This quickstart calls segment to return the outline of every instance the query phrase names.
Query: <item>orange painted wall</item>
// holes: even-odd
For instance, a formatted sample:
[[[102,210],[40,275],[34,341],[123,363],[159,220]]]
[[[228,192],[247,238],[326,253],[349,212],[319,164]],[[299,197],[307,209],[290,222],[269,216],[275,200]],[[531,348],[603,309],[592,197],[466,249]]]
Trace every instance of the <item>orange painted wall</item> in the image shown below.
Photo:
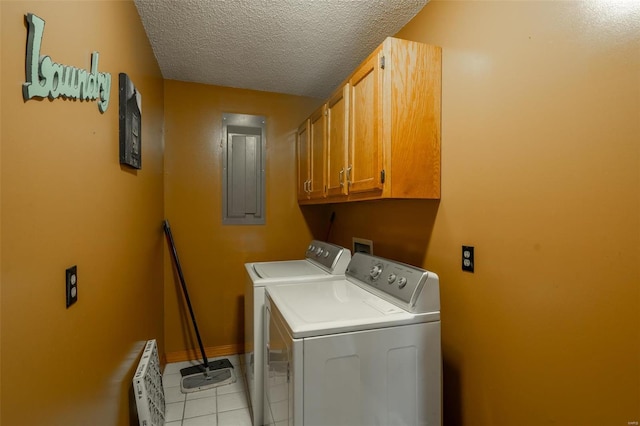
[[[2,56],[0,53],[0,202],[2,199],[2,175],[1,171],[2,159],[2,100]],[[0,272],[0,425],[2,422],[2,376],[1,372],[2,358],[2,338],[1,334],[2,326],[2,276]],[[0,205],[0,271],[2,271],[2,243],[1,245],[2,237],[2,209]],[[0,22],[2,22],[2,8],[0,5]]]
[[[441,280],[442,330],[444,365],[444,417],[446,425],[621,425],[640,420],[640,309],[640,8],[638,2],[431,2],[396,36],[439,45],[443,47],[442,152],[442,201],[387,201],[333,205],[336,217],[331,240],[347,245],[353,236],[373,239],[376,254],[423,266],[438,273]],[[461,245],[476,246],[476,273],[461,272]]]
[[[243,302],[245,275],[244,262],[301,258],[312,235],[328,221],[320,210],[306,209],[303,214],[296,201],[295,137],[297,126],[321,101],[315,99],[167,80],[165,84],[165,213],[170,223],[204,346],[212,350],[211,354],[223,355],[243,352]],[[222,225],[222,146],[222,116],[224,112],[267,116],[266,144],[266,225]],[[197,345],[183,300],[179,282],[167,253],[165,260],[165,328],[166,350],[170,360]]]
[[[1,211],[1,329],[2,425],[130,425],[131,381],[144,341],[156,337],[163,349],[163,257],[164,241],[160,226],[163,213],[163,80],[132,1],[71,1],[1,1],[1,15]],[[22,101],[22,84],[25,80],[25,50],[27,31],[23,15],[30,12],[46,20],[41,53],[62,64],[89,69],[91,51],[99,51],[99,71],[112,73],[110,105],[103,115],[95,103],[59,99]],[[127,72],[143,96],[142,170],[134,172],[119,165],[118,72]],[[65,309],[65,268],[78,265],[79,302]]]

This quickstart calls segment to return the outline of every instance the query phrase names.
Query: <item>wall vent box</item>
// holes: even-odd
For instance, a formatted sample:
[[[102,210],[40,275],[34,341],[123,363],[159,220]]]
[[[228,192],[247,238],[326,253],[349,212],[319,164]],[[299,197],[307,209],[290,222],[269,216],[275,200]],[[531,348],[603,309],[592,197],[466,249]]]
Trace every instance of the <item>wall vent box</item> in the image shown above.
[[[361,238],[353,237],[352,240],[352,253],[364,253],[373,255],[373,244],[372,240],[365,239]]]

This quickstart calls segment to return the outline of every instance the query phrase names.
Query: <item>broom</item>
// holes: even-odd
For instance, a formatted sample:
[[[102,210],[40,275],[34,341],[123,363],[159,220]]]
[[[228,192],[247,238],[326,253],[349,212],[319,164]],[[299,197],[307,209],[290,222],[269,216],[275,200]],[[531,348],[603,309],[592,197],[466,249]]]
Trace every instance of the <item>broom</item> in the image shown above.
[[[209,362],[207,357],[204,348],[198,328],[195,316],[189,296],[170,227],[168,220],[164,220],[163,227],[169,243],[173,260],[177,270],[183,293],[189,311],[203,361],[204,363],[181,369],[180,372],[182,377],[181,384],[181,391],[185,393],[208,389],[213,387],[235,382],[236,378],[233,370],[233,366],[227,358]]]

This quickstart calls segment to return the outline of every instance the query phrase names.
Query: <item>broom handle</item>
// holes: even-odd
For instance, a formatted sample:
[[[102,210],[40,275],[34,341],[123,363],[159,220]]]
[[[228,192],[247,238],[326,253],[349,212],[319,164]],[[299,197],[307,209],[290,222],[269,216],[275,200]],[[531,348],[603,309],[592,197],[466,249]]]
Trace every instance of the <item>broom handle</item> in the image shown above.
[[[164,231],[169,241],[172,255],[179,277],[181,285],[190,314],[199,345],[205,368],[208,369],[208,362],[198,328],[195,316],[189,296],[183,274],[174,241],[169,224],[168,220],[164,220],[163,227],[164,227]]]

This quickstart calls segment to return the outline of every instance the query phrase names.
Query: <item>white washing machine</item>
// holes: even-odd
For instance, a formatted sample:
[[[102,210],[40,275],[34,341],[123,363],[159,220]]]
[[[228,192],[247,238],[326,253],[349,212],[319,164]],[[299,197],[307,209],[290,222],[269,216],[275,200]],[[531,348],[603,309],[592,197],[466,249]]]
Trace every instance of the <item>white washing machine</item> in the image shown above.
[[[356,252],[347,269],[345,279],[313,283],[305,285],[285,284],[267,288],[265,344],[265,423],[269,425],[311,426],[318,425],[346,426],[371,425],[442,425],[442,376],[439,280],[436,274],[408,265]]]
[[[244,306],[245,342],[245,375],[251,406],[254,426],[263,426],[263,406],[264,372],[263,368],[265,287],[275,284],[292,283],[307,283],[331,280],[344,277],[345,270],[351,258],[351,254],[348,249],[329,243],[313,240],[307,248],[304,259],[298,260],[246,263],[245,267],[247,272],[245,290]]]

